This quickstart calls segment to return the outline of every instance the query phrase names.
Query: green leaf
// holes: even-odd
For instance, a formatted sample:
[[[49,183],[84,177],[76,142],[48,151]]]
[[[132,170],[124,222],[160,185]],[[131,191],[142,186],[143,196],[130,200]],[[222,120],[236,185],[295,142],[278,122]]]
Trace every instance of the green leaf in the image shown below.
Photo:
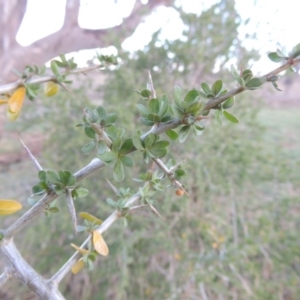
[[[152,133],[151,133],[145,138],[144,142],[145,146],[145,148],[150,149],[151,147],[159,138],[156,134]]]
[[[162,117],[167,113],[169,105],[168,100],[166,96],[167,95],[163,95],[161,99],[160,98],[159,106],[159,110],[158,114],[161,118]]]
[[[98,146],[97,153],[101,155],[104,154],[107,149],[107,144],[106,146],[105,142],[100,140],[99,142],[98,140]]]
[[[32,190],[33,194],[37,194],[39,195],[44,193],[48,188],[48,187],[44,182],[44,185],[46,185],[46,188],[39,183],[39,184],[32,187]]]
[[[91,122],[94,123],[98,123],[100,121],[100,117],[98,113],[97,109],[95,109],[92,111],[92,115]]]
[[[26,95],[31,99],[29,100],[33,100],[37,97],[37,93],[33,89],[26,85]]]
[[[280,89],[279,88],[279,87],[276,81],[273,81],[271,82],[274,88],[279,91],[283,91]]]
[[[296,45],[292,50],[289,56],[289,57],[294,59],[295,58],[299,56],[300,54],[300,43]]]
[[[59,182],[60,180],[58,173],[52,170],[48,170],[46,173],[47,181],[52,184],[56,182]]]
[[[143,147],[142,141],[138,135],[135,135],[132,140],[133,142],[134,147],[138,150],[142,150],[143,151],[144,149],[144,145]]]
[[[198,130],[204,130],[205,128],[205,126],[200,122],[202,121],[196,121],[194,125],[194,127]]]
[[[237,79],[240,78],[240,76],[237,71],[233,65],[231,65],[231,69],[230,67],[231,73],[232,75],[235,80],[239,80]]]
[[[283,62],[281,61],[286,60],[284,58],[280,56],[275,52],[270,52],[268,55],[269,59],[274,62]]]
[[[113,142],[112,147],[112,152],[117,153],[118,153],[121,145],[122,140],[121,137],[117,137]]]
[[[76,231],[78,232],[82,232],[86,230],[88,228],[86,226],[80,225],[76,225]]]
[[[65,171],[61,171],[61,169],[58,173],[60,180],[60,182],[66,186],[68,181],[68,175]]]
[[[132,150],[133,146],[133,142],[131,138],[127,139],[126,139],[122,145],[119,151],[119,154],[123,155],[128,153]]]
[[[46,181],[46,172],[42,170],[42,172],[41,170],[38,174],[39,179],[42,181]]]
[[[108,164],[109,164],[117,160],[117,154],[112,152],[106,152],[102,155],[100,155],[100,159],[104,162]]]
[[[266,78],[265,77],[261,77],[259,78],[253,78],[251,79],[246,83],[246,87],[251,90],[253,90],[257,88],[266,82]]]
[[[48,209],[48,211],[55,214],[59,212],[59,208],[57,207],[52,207]]]
[[[193,127],[194,133],[198,136],[202,135],[203,133],[203,128],[197,127],[199,126],[194,125]]]
[[[111,126],[106,129],[106,131],[107,135],[113,140],[114,140],[119,137],[122,137],[124,134],[125,130],[122,128],[118,128],[114,126]]]
[[[109,205],[117,209],[118,209],[118,207],[117,203],[110,198],[107,198],[106,201]]]
[[[146,116],[150,113],[148,109],[149,108],[147,108],[143,105],[142,104],[138,104],[136,105],[138,110],[141,114],[142,115],[145,117],[148,117]]]
[[[176,169],[175,171],[175,175],[180,178],[180,177],[184,176],[186,172],[182,169]]]
[[[239,77],[237,80],[237,82],[238,82],[240,86],[245,87],[245,82],[243,78]]]
[[[212,86],[212,92],[215,96],[219,96],[221,92],[223,87],[223,83],[222,80],[217,80],[217,82],[216,80]]]
[[[93,139],[92,141],[88,143],[81,148],[81,151],[84,153],[89,153],[93,151],[96,146],[96,143]]]
[[[34,199],[36,198],[29,197],[27,200],[30,206],[34,206],[39,200],[40,199]]]
[[[222,113],[221,110],[216,110],[215,112],[215,116],[219,124],[222,125],[221,116]]]
[[[227,109],[231,108],[234,104],[235,98],[234,100],[234,96],[233,96],[229,98],[224,102],[223,103],[222,105],[223,109]]]
[[[185,142],[190,132],[191,128],[191,126],[184,126],[180,129],[179,134],[179,142],[181,143]]]
[[[168,152],[166,148],[160,148],[156,149],[152,150],[152,149],[149,151],[152,156],[152,157],[157,158],[161,158],[165,156]]]
[[[242,72],[242,77],[246,83],[253,77],[253,74],[251,70],[249,69],[247,69]]]
[[[228,120],[233,123],[238,123],[239,121],[237,118],[225,110],[223,112],[224,117]]]
[[[169,144],[169,141],[159,141],[155,143],[151,146],[150,150],[152,150],[150,151],[161,148],[165,148],[169,146],[170,142]]]
[[[172,104],[172,109],[174,113],[177,118],[182,119],[184,115],[184,113],[176,104]]]
[[[100,120],[105,120],[107,116],[107,114],[105,108],[101,106],[98,106],[96,109],[99,116]]]
[[[55,185],[54,188],[55,193],[58,195],[62,195],[65,191],[65,189],[61,186]]]
[[[150,113],[157,114],[158,114],[160,106],[159,101],[158,99],[154,98],[155,99],[151,99],[149,102],[149,107]]]
[[[169,130],[167,130],[166,133],[168,137],[172,140],[176,140],[178,137],[178,133],[175,131],[171,129]]]
[[[113,176],[116,181],[120,182],[124,180],[125,176],[123,164],[121,160],[118,160],[113,169]]]
[[[204,116],[208,116],[210,112],[210,110],[206,110],[202,112],[201,115]]]
[[[54,60],[52,60],[50,64],[51,69],[54,75],[57,77],[59,76],[59,69],[56,61]]]
[[[118,117],[117,113],[109,113],[111,114],[107,114],[106,120],[106,124],[111,124],[115,123]]]
[[[151,91],[146,89],[141,91],[141,96],[145,98],[149,98],[151,95]]]
[[[65,173],[67,177],[67,181],[66,186],[73,186],[75,185],[77,180],[76,179],[76,178],[71,172],[67,171],[65,171]]]
[[[173,117],[169,114],[164,115],[161,119],[161,122],[167,122],[171,120],[172,118]]]
[[[245,82],[243,78],[240,76],[232,64],[231,66],[231,73],[234,79],[238,82],[240,86],[244,87],[245,86]]]
[[[87,196],[89,194],[89,190],[85,188],[81,187],[77,188],[76,187],[77,196],[78,198],[82,198]]]
[[[150,163],[149,162],[149,158],[151,158],[148,153],[148,151],[144,151],[143,154],[143,158],[146,164]]]
[[[191,114],[195,116],[199,114],[201,110],[202,106],[202,102],[198,101],[200,102],[196,102],[189,106],[186,110],[186,112]]]
[[[151,126],[155,124],[155,122],[153,121],[148,120],[150,119],[144,118],[140,118],[140,120],[143,124],[147,126]]]
[[[133,165],[133,160],[128,156],[121,156],[121,158],[120,158],[123,164],[127,167],[132,167]]]
[[[156,122],[160,122],[161,120],[160,116],[156,114],[150,114],[152,113],[148,114],[147,118],[151,121]]]
[[[178,106],[180,107],[181,102],[183,97],[182,95],[182,91],[180,87],[179,86],[175,86],[174,89],[174,94],[173,92],[174,100],[174,101],[177,105]]]
[[[195,89],[193,89],[189,91],[186,95],[184,99],[184,102],[191,103],[198,97],[199,97],[200,94],[198,93],[200,92]]]
[[[95,132],[93,128],[89,127],[85,127],[84,131],[85,129],[85,133],[88,137],[92,138],[95,138]]]
[[[211,94],[212,94],[212,90],[211,89],[207,83],[202,83],[201,86],[202,89],[206,95]]]

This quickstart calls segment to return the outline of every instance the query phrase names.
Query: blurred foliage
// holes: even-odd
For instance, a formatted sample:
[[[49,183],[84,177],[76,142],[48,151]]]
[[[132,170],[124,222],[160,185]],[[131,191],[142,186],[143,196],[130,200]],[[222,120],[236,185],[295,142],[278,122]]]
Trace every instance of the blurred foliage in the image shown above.
[[[297,299],[299,292],[300,259],[299,250],[299,236],[296,229],[299,222],[299,197],[295,192],[299,170],[291,170],[292,165],[299,164],[299,156],[295,155],[291,164],[289,153],[278,144],[278,140],[269,137],[261,121],[268,120],[268,115],[261,117],[258,109],[263,104],[249,93],[238,97],[232,112],[241,120],[239,124],[233,124],[224,120],[222,127],[212,116],[206,123],[207,127],[201,137],[191,137],[183,144],[173,143],[169,156],[179,161],[188,173],[182,181],[192,198],[178,197],[172,187],[159,194],[157,209],[165,219],[161,220],[149,209],[141,209],[132,214],[126,225],[119,220],[104,236],[110,250],[110,256],[98,258],[95,270],[91,272],[85,270],[76,275],[69,274],[61,284],[61,290],[67,299],[95,300],[115,299]],[[185,25],[182,39],[174,41],[161,41],[159,32],[155,33],[151,42],[141,51],[119,54],[122,60],[121,67],[105,72],[106,83],[98,87],[97,97],[90,103],[88,96],[96,85],[89,79],[77,81],[81,83],[72,94],[62,92],[50,99],[42,99],[43,103],[37,111],[29,105],[25,107],[19,122],[26,133],[35,130],[43,133],[47,139],[43,153],[39,159],[43,167],[56,170],[63,169],[75,171],[90,161],[93,156],[80,153],[81,147],[89,141],[80,128],[75,127],[81,120],[83,106],[102,105],[110,112],[118,112],[118,125],[126,128],[126,137],[132,136],[137,128],[146,128],[140,122],[136,104],[144,101],[132,90],[145,88],[147,80],[146,68],[151,70],[155,88],[159,97],[163,92],[171,97],[174,84],[186,89],[199,88],[202,82],[213,83],[218,75],[229,88],[234,86],[233,79],[223,66],[231,59],[236,59],[239,65],[246,67],[249,59],[255,59],[256,54],[248,52],[240,46],[237,36],[237,30],[240,20],[234,8],[234,1],[221,1],[200,15],[188,14],[177,8]],[[16,242],[27,261],[40,273],[50,277],[73,253],[70,243],[80,244],[83,239],[81,235],[74,236],[65,200],[61,197],[56,203],[61,209],[60,214],[38,220],[24,232],[23,238],[17,237]],[[133,170],[126,170],[126,179],[121,185],[114,183],[110,168],[106,167],[84,182],[90,193],[88,197],[76,200],[76,211],[87,211],[103,220],[112,212],[112,208],[105,202],[105,198],[114,196],[105,180],[107,178],[119,187],[130,187],[134,193],[140,186],[131,179],[151,167],[144,164],[136,152],[130,156],[137,162]],[[12,282],[4,288],[13,291],[13,299],[23,299],[25,288],[19,288],[18,296]],[[211,71],[216,68],[216,61],[219,69],[216,75]],[[10,129],[20,130],[15,123]]]

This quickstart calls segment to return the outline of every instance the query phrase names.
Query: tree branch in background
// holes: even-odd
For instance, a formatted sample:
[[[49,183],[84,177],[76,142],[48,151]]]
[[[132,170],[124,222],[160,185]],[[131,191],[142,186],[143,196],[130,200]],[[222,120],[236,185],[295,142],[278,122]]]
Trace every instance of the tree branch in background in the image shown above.
[[[3,44],[0,59],[1,70],[0,79],[4,82],[9,82],[16,79],[15,74],[11,71],[12,69],[23,70],[26,65],[31,64],[41,65],[62,53],[68,53],[85,49],[89,49],[106,47],[112,45],[111,36],[117,36],[120,43],[133,34],[135,30],[147,14],[156,7],[162,5],[168,6],[172,4],[173,0],[151,0],[147,5],[143,5],[140,1],[136,1],[134,7],[130,16],[124,19],[121,24],[112,28],[95,30],[81,28],[78,24],[79,0],[68,0],[66,6],[66,15],[64,24],[61,30],[39,40],[26,47],[19,45],[15,40],[17,29],[23,18],[25,11],[25,1],[9,1],[9,4],[4,2],[0,7],[0,12],[7,6],[9,6],[10,12],[9,19],[2,24],[0,34],[4,35],[0,40]],[[19,6],[21,2],[21,10]]]

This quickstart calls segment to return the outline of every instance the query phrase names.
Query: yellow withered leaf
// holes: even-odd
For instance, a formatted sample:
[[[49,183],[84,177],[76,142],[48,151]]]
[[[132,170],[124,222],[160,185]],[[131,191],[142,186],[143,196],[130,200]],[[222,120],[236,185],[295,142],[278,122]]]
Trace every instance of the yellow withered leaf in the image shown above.
[[[56,82],[49,81],[51,82],[47,82],[44,87],[44,94],[49,97],[53,96],[58,93],[59,88],[58,84],[54,83]]]
[[[81,212],[80,211],[79,216],[82,218],[88,221],[97,224],[95,225],[100,225],[102,224],[102,220],[101,220],[94,216],[86,212]]]
[[[81,248],[76,245],[72,243],[71,242],[71,246],[77,250],[77,251],[83,255],[88,254],[90,251],[86,249]]]
[[[97,231],[92,231],[92,239],[94,248],[100,255],[107,256],[109,252],[109,251],[108,247],[101,234]]]
[[[11,96],[8,101],[7,103],[8,105],[7,112],[7,116],[10,121],[13,121],[17,119],[20,113],[21,109],[22,108],[26,93],[26,88],[24,87],[19,87]]]
[[[24,87],[19,87],[12,95],[9,99],[8,102],[9,110],[15,113],[15,112],[19,112],[21,110],[26,93],[26,88]]]
[[[83,258],[80,259],[75,263],[71,269],[71,270],[73,274],[77,274],[85,265],[84,260],[83,262]]]
[[[0,215],[7,215],[12,214],[20,210],[22,207],[21,203],[18,202],[18,201],[6,199],[0,199]]]
[[[5,99],[4,99],[0,99],[0,106],[1,104],[5,104],[9,101]]]

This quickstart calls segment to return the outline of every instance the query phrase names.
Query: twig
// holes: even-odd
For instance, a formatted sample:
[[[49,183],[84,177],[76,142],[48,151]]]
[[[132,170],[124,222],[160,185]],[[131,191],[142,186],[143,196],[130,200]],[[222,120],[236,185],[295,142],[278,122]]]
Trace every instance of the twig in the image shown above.
[[[64,300],[65,299],[61,294],[55,284],[48,282],[31,267],[21,255],[15,245],[13,241],[9,241],[11,242],[1,243],[0,248],[1,257],[5,260],[6,265],[10,268],[12,273],[17,273],[17,278],[20,280],[38,295],[42,299]]]
[[[7,239],[11,238],[17,233],[30,224],[38,215],[42,214],[47,206],[59,196],[53,193],[49,193],[51,194],[46,195],[29,210],[22,216],[12,224],[7,229],[2,232]],[[84,167],[79,171],[74,174],[78,182],[82,180],[86,177],[92,174],[103,167],[104,167],[104,163],[98,158],[94,158],[88,165]],[[159,127],[153,127],[146,133],[141,137],[144,138],[151,133],[161,134],[162,133],[169,129],[178,127],[181,123],[181,121],[177,119],[169,123],[164,124]]]
[[[72,267],[77,261],[81,256],[78,252],[75,252],[72,256],[52,277],[49,281],[53,282],[54,284],[58,285],[59,283],[71,269]],[[115,210],[96,230],[101,234],[107,230],[116,220],[120,218],[120,216],[118,210]],[[140,193],[136,193],[136,194],[129,198],[128,203],[126,204],[130,205],[134,203],[140,199],[141,197]],[[84,248],[90,240],[90,235],[83,243],[80,247],[80,248]]]
[[[22,216],[12,224],[8,228],[2,232],[5,238],[5,239],[9,239],[17,233],[27,226],[38,216],[42,214],[49,204],[53,201],[59,197],[53,192],[50,193],[45,195],[29,210]],[[82,180],[86,177],[92,174],[103,167],[104,163],[99,159],[95,158],[86,166],[76,173],[74,175],[78,182]]]
[[[177,180],[176,180],[172,171],[168,169],[160,159],[155,158],[151,159],[156,163],[159,168],[163,171],[166,176],[168,176],[168,177],[172,183],[173,184],[183,191],[189,198],[191,198],[190,196],[184,188],[182,184]]]
[[[229,98],[238,94],[248,89],[243,87],[239,87],[234,89],[230,91],[221,96],[214,98],[213,98],[207,102],[203,110],[208,110],[213,108],[217,106]],[[299,63],[300,63],[300,57],[299,59],[289,60],[285,63],[276,69],[262,76],[261,77],[261,78],[265,78],[267,81],[273,76],[278,74]]]
[[[248,284],[248,283],[244,277],[239,273],[238,272],[234,266],[233,264],[229,264],[230,269],[231,269],[238,279],[239,279],[243,286],[245,290],[250,296],[254,296],[253,292]]]
[[[19,254],[12,241],[9,241],[16,233],[29,224],[39,215],[44,211],[45,207],[59,196],[51,192],[50,194],[46,195],[35,205],[19,219],[10,226],[7,230],[3,231],[4,237],[0,245],[0,252],[6,256],[9,261],[19,260]],[[65,264],[47,283],[57,285],[61,280],[71,268],[80,256],[77,252]],[[104,165],[102,161],[98,159],[94,159],[91,163],[75,174],[77,181],[79,181],[103,167]],[[165,132],[166,130],[175,128],[181,125],[182,121],[178,119],[175,119],[169,122],[153,126],[150,130],[141,137],[143,139],[150,133],[154,133],[159,134]],[[230,97],[247,89],[240,86],[222,96],[209,100],[204,109],[207,110],[212,108],[218,105]],[[107,230],[119,217],[118,211],[114,211],[101,225],[97,230],[101,233]],[[269,77],[275,75],[300,62],[300,58],[296,60],[289,61],[273,71],[264,76]],[[15,89],[20,85],[22,85],[22,81],[18,81],[14,83],[0,87],[0,93],[5,93]],[[28,83],[40,83],[54,80],[54,76],[50,76],[41,78],[31,79]],[[42,290],[29,285],[26,280],[35,276],[35,273],[24,275],[24,282],[26,283],[35,290]],[[129,199],[129,204],[133,203],[142,197],[138,193]],[[253,293],[247,284],[240,274],[236,273],[238,277],[244,283],[247,292]],[[89,242],[90,238],[89,236],[83,244],[84,247]],[[87,71],[87,69],[84,69],[72,73],[77,73]],[[89,68],[89,70],[99,68],[94,66]],[[33,285],[40,281],[38,280],[34,280]],[[176,181],[179,187],[183,187],[180,183]],[[62,297],[52,298],[50,299],[63,299]],[[164,170],[170,175],[169,169]],[[232,265],[231,269],[236,272],[236,271]],[[29,265],[28,270],[32,269]],[[15,269],[19,270],[17,265]]]
[[[20,86],[23,86],[23,82],[21,79],[12,83],[1,86],[0,87],[0,94],[4,94],[10,92],[14,90]],[[46,76],[34,78],[26,82],[28,84],[34,84],[43,83],[51,81],[56,81],[56,77],[54,75],[50,76]],[[83,73],[97,69],[98,69],[104,65],[102,65],[98,64],[90,67],[82,68],[71,71],[63,72],[62,75],[68,74],[74,74]]]
[[[111,188],[114,193],[115,193],[118,197],[120,193],[119,192],[117,188],[107,179],[106,180],[107,182]]]
[[[151,92],[151,96],[152,98],[156,98],[156,92],[154,88],[153,82],[150,70],[148,70],[148,80],[147,89],[148,87]]]
[[[111,148],[112,144],[112,140],[111,140],[103,129],[99,125],[95,123],[91,123],[91,127],[94,129],[97,134],[99,138],[99,140],[100,140],[104,141],[107,146],[107,147]]]
[[[7,268],[6,267],[4,271],[0,276],[0,287],[4,285],[9,279],[11,276]]]
[[[67,189],[66,193],[68,194],[66,196],[67,200],[68,208],[71,216],[72,222],[74,229],[76,235],[77,232],[77,223],[76,212],[74,204],[74,199],[73,201],[72,193],[71,189]]]
[[[155,207],[151,204],[149,204],[149,205],[153,212],[159,216],[163,221],[164,219],[162,216]]]
[[[205,290],[204,283],[202,282],[200,282],[199,285],[198,284],[201,294],[203,300],[207,300],[210,298],[208,298]]]
[[[30,158],[31,159],[38,170],[38,171],[42,171],[43,169],[39,163],[30,150],[25,144],[19,135],[16,132],[16,134],[21,142],[23,146],[27,152]]]

